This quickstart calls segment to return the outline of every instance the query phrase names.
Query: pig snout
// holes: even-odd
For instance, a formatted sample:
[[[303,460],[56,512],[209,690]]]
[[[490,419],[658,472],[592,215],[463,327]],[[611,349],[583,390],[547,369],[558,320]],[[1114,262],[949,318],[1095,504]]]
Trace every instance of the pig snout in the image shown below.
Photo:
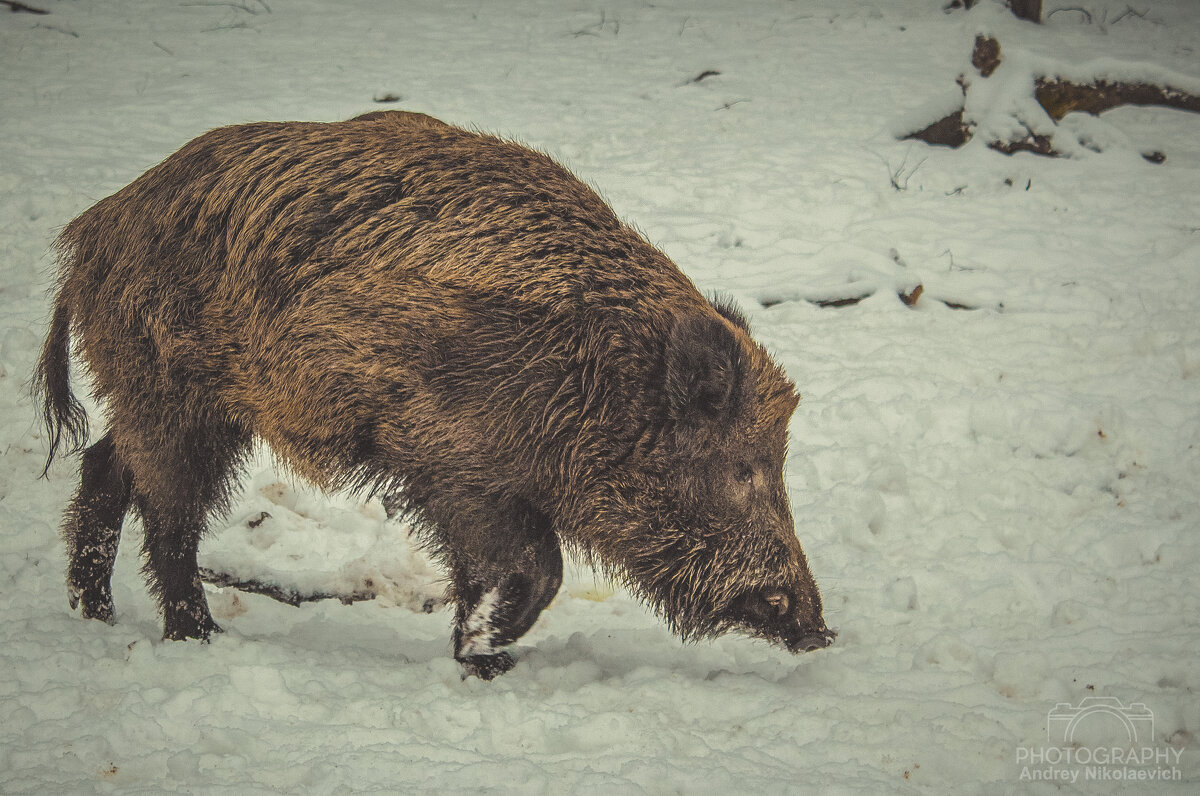
[[[825,648],[831,645],[837,636],[836,632],[828,628],[821,616],[819,602],[815,605],[809,599],[796,599],[795,595],[783,590],[770,590],[763,592],[755,590],[735,601],[734,610],[740,625],[752,635],[759,636],[782,646],[792,653],[806,652]]]
[[[829,647],[837,637],[837,632],[822,625],[819,629],[799,633],[786,639],[785,644],[789,651],[795,653],[812,651]]]

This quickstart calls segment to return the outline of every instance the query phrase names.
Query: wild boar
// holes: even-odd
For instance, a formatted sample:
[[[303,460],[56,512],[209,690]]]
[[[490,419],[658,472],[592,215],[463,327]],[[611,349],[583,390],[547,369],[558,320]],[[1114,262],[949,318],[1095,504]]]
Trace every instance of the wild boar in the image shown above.
[[[69,600],[87,617],[113,622],[111,575],[123,518],[134,507],[145,527],[144,571],[162,612],[165,639],[207,638],[215,630],[197,567],[197,546],[209,518],[222,510],[256,436],[299,474],[321,487],[385,494],[413,517],[430,552],[447,570],[454,616],[453,653],[468,673],[489,679],[514,665],[504,648],[523,635],[560,589],[563,549],[599,566],[646,601],[686,640],[738,630],[802,652],[831,644],[819,594],[794,530],[783,474],[788,423],[800,396],[730,304],[707,300],[666,256],[620,219],[594,191],[546,155],[500,138],[469,132],[417,113],[381,112],[338,123],[255,123],[209,131],[67,225],[58,240],[60,284],[36,379],[48,428],[49,464],[59,449],[84,450],[87,419],[68,382],[71,342],[84,361],[107,420],[106,434],[83,452],[80,486],[63,519]]]

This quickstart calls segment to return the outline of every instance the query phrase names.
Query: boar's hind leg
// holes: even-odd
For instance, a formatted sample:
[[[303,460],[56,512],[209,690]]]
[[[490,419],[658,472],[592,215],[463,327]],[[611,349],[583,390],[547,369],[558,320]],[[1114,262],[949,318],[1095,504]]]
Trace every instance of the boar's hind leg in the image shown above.
[[[71,607],[82,606],[82,616],[110,623],[114,622],[114,608],[110,584],[123,520],[130,503],[130,478],[115,449],[111,435],[107,435],[86,450],[82,458],[80,486],[66,513],[62,531],[68,550],[68,590]]]
[[[141,468],[134,471],[134,488],[136,503],[144,525],[144,569],[150,590],[157,599],[163,616],[164,638],[170,640],[193,638],[207,640],[211,634],[221,630],[210,614],[197,563],[198,546],[210,512],[224,506],[230,479],[245,455],[249,445],[248,435],[228,427],[176,430],[168,443],[140,457]]]
[[[475,545],[458,543],[452,554],[456,623],[454,633],[455,658],[463,664],[466,674],[489,680],[509,670],[515,664],[510,655],[499,649],[515,641],[531,628],[543,609],[552,601],[562,583],[562,558],[558,542],[546,517],[531,511],[522,511],[507,519],[514,520],[508,527],[489,528],[486,536],[477,530],[469,537],[480,541]]]

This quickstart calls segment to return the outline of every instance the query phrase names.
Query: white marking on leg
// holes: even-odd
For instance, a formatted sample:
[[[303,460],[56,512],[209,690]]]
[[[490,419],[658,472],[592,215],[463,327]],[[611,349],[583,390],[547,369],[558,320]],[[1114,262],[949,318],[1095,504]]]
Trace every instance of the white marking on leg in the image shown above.
[[[493,615],[500,603],[500,595],[499,588],[493,588],[484,594],[477,606],[465,620],[461,629],[461,641],[459,655],[463,657],[478,655],[490,655],[496,651],[492,643],[492,635],[495,629],[492,622]]]

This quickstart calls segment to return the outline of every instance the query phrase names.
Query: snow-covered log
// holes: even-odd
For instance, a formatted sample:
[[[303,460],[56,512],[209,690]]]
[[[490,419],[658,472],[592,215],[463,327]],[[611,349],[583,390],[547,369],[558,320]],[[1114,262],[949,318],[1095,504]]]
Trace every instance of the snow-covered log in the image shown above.
[[[1104,60],[1073,67],[1020,52],[1006,59],[996,38],[980,35],[975,38],[971,62],[978,75],[960,75],[957,81],[963,96],[962,105],[923,128],[900,136],[942,146],[959,147],[978,136],[984,136],[990,148],[1009,154],[1023,150],[1046,156],[1070,154],[1082,146],[1096,150],[1094,142],[1058,140],[1059,124],[1070,112],[1081,111],[1095,116],[1122,105],[1159,106],[1200,113],[1200,80],[1148,65]],[[1146,153],[1147,159],[1161,163],[1161,153]]]
[[[1042,14],[1042,0],[1009,0],[1008,5],[1013,14],[1019,18],[1034,22],[1040,22]],[[947,12],[958,9],[972,9],[976,4],[978,0],[952,0],[944,7]]]

